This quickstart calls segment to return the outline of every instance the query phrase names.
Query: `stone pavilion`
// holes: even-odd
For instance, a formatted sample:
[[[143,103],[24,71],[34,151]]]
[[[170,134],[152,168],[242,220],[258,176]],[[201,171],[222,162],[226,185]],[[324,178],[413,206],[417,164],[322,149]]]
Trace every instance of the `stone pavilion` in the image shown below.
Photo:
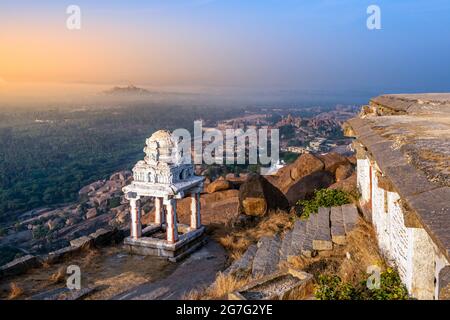
[[[125,247],[132,253],[166,257],[171,261],[175,262],[183,258],[206,242],[204,234],[205,228],[201,225],[200,202],[200,193],[203,189],[204,177],[194,175],[194,168],[190,161],[186,161],[178,141],[174,139],[170,131],[160,130],[147,139],[144,151],[146,155],[143,161],[138,161],[133,169],[133,182],[122,189],[130,204],[131,224],[130,236],[124,240]],[[191,197],[191,210],[190,225],[179,224],[177,220],[177,200],[187,196]],[[141,203],[150,197],[154,198],[155,210],[154,222],[149,224],[143,230],[141,220]]]

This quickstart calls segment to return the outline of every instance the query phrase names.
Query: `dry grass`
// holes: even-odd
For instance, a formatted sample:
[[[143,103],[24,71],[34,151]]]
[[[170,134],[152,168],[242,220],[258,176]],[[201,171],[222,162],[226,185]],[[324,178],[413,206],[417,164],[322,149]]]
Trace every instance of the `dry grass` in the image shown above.
[[[377,265],[382,268],[386,268],[384,260],[379,251],[375,234],[373,227],[368,223],[361,220],[357,228],[354,229],[347,237],[347,243],[341,252],[346,256],[348,252],[349,258],[345,257],[340,266],[338,273],[342,280],[355,283],[359,281],[362,274],[365,274],[368,266],[373,265]]]
[[[288,262],[283,262],[279,268],[292,268],[310,273],[317,279],[318,275],[328,274],[337,275],[345,282],[357,283],[366,276],[367,266],[374,265],[385,267],[384,261],[379,252],[373,227],[361,218],[358,225],[347,237],[347,244],[340,246],[334,246],[333,251],[323,252],[316,256],[311,258],[301,256],[291,257]],[[232,260],[239,258],[251,244],[256,242],[263,236],[269,236],[276,234],[283,233],[286,229],[290,229],[295,221],[295,215],[280,211],[273,211],[257,223],[244,227],[215,230],[213,237],[227,249]],[[185,295],[183,299],[192,300],[215,299],[226,298],[227,294],[245,286],[253,279],[249,276],[245,278],[237,278],[231,275],[225,275],[220,272],[215,281],[210,287],[191,291]],[[302,292],[295,292],[288,298],[296,300],[312,298],[313,286]]]
[[[141,283],[145,283],[151,280],[149,277],[145,277],[134,272],[128,271],[115,276],[103,279],[97,280],[94,284],[95,288],[96,286],[103,289],[95,292],[86,299],[91,300],[99,300],[108,299],[113,296],[130,289],[137,284]]]
[[[89,265],[96,262],[95,260],[101,255],[101,253],[98,249],[94,248],[89,248],[84,260],[85,264],[87,264]]]
[[[185,300],[196,300],[219,299],[226,299],[228,294],[248,284],[251,278],[236,278],[231,275],[226,275],[222,273],[219,273],[215,281],[211,286],[204,289],[193,290],[186,294],[183,298]]]
[[[228,252],[230,257],[233,261],[241,257],[241,256],[252,243],[256,243],[262,236],[271,236],[275,234],[281,233],[285,230],[291,228],[294,222],[293,215],[281,210],[271,211],[257,223],[258,224],[242,227],[228,227],[220,230],[216,230],[213,235],[213,238],[221,244]]]
[[[19,298],[24,292],[24,290],[18,285],[14,282],[13,281],[10,285],[10,292],[8,296],[8,300],[9,298],[10,300]]]
[[[49,281],[54,284],[63,282],[65,280],[66,274],[66,270],[64,267],[60,267],[58,270],[49,277]]]
[[[312,273],[316,279],[319,275],[327,274],[334,275],[338,275],[343,281],[355,284],[359,282],[366,274],[367,267],[371,265],[377,265],[382,268],[386,267],[384,261],[378,250],[376,238],[372,226],[361,219],[358,225],[347,237],[347,243],[343,246],[335,246],[332,252],[324,252],[313,258],[307,258],[299,256],[291,258],[285,265],[297,269]]]

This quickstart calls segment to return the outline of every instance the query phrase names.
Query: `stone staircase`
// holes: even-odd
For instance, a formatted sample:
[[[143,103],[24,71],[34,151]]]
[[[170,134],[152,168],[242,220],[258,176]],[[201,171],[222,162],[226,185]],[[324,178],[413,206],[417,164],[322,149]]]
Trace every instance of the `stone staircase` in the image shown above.
[[[277,272],[280,263],[296,256],[312,257],[322,251],[331,251],[335,245],[345,245],[347,235],[356,225],[359,217],[357,207],[352,204],[347,204],[342,206],[328,208],[320,207],[317,214],[312,214],[308,219],[296,221],[293,228],[286,233],[282,239],[277,235],[270,237],[262,237],[257,244],[250,246],[240,259],[236,260],[229,268],[225,270],[225,274],[232,274],[236,275],[252,273],[252,277],[271,274]]]

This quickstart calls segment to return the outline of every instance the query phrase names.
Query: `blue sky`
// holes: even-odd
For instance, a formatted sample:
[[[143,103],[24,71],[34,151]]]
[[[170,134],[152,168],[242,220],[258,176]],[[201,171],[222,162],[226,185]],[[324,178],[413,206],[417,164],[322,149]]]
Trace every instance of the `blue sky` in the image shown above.
[[[360,0],[338,1],[312,0],[197,0],[121,1],[74,1],[3,1],[0,5],[0,37],[6,33],[43,31],[37,36],[44,38],[54,30],[56,38],[64,36],[61,45],[68,45],[63,41],[80,41],[80,46],[100,46],[94,52],[108,52],[108,59],[97,62],[103,67],[95,74],[72,71],[67,61],[67,72],[51,73],[51,80],[68,81],[116,82],[121,81],[152,85],[187,85],[277,88],[307,90],[393,92],[450,91],[450,0],[410,0],[370,1]],[[66,35],[63,27],[65,6],[76,3],[82,10],[82,30],[77,34]],[[374,3],[381,8],[382,30],[366,29],[367,7]],[[0,77],[6,80],[20,78],[46,79],[47,77],[17,72],[0,64]],[[91,52],[86,49],[83,53],[87,61]],[[10,49],[7,40],[0,45]],[[61,50],[55,50],[54,54],[61,54]],[[65,69],[63,64],[57,68]],[[83,70],[84,64],[77,68]]]

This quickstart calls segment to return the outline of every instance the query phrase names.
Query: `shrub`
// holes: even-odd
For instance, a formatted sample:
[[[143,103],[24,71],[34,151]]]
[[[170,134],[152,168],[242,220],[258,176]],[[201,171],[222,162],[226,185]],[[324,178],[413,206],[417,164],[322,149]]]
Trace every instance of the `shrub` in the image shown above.
[[[367,278],[361,281],[355,286],[349,283],[345,283],[337,275],[321,275],[318,279],[315,292],[315,297],[319,300],[405,300],[410,299],[406,288],[403,284],[398,274],[395,270],[389,268],[380,274],[380,288],[376,289],[369,289],[366,284],[367,282]]]
[[[120,206],[121,202],[121,197],[115,197],[108,200],[108,207],[111,209],[115,208],[119,206]]]
[[[301,200],[296,203],[302,207],[302,217],[309,217],[313,213],[317,213],[320,206],[321,207],[330,207],[343,205],[349,203],[351,198],[347,192],[341,190],[333,189],[323,189],[314,191],[314,197],[309,200]]]
[[[49,229],[42,225],[40,225],[35,228],[34,228],[32,232],[34,240],[35,239],[41,239],[46,237],[49,233]]]
[[[355,291],[354,287],[347,283],[343,283],[339,277],[335,275],[334,276],[328,275],[320,275],[317,282],[318,282],[315,293],[316,298],[319,300],[353,300],[355,295]]]

